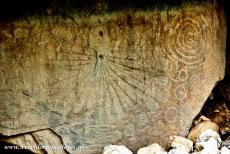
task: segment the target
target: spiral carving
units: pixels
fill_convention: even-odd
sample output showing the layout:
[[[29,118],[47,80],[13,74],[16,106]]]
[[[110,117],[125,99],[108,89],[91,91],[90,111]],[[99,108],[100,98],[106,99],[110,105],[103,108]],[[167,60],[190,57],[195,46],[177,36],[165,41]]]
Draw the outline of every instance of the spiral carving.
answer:
[[[166,51],[168,55],[169,53],[169,57],[173,59],[183,63],[190,67],[197,67],[202,65],[205,61],[207,48],[206,49],[207,33],[207,28],[205,22],[202,18],[192,18],[186,17],[188,18],[183,18],[178,21],[178,20],[175,21],[173,26],[166,35],[169,35],[166,37]]]

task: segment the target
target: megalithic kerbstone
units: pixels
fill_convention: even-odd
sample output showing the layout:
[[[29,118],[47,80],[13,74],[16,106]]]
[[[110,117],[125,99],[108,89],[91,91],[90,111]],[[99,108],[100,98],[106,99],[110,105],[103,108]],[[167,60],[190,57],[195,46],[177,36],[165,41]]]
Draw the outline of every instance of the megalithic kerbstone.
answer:
[[[60,136],[66,145],[80,146],[89,153],[96,153],[101,151],[103,146],[109,144],[123,144],[133,150],[156,142],[164,145],[168,145],[170,135],[179,135],[186,136],[194,118],[198,114],[216,83],[224,77],[225,64],[226,24],[223,9],[218,6],[217,2],[206,1],[198,3],[186,3],[177,7],[167,7],[161,10],[157,9],[138,10],[132,9],[107,12],[85,16],[77,12],[65,17],[59,16],[44,16],[38,15],[0,22],[0,112],[0,133],[4,135],[12,135],[50,128]],[[69,149],[70,153],[79,153],[78,149]]]

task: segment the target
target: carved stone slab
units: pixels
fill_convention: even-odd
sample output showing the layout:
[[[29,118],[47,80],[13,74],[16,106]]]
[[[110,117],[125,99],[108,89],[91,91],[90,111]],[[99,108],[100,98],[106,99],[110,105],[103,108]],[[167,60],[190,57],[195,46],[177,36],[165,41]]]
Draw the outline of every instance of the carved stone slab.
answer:
[[[103,146],[109,144],[124,144],[129,148],[134,150],[154,142],[167,145],[169,135],[186,135],[194,118],[198,113],[210,93],[216,82],[223,78],[225,65],[225,41],[226,29],[223,11],[217,8],[215,3],[202,3],[198,5],[185,5],[179,8],[174,8],[160,11],[156,10],[140,11],[122,11],[84,17],[74,15],[64,18],[60,16],[51,17],[47,16],[32,17],[0,23],[0,112],[0,133],[4,135],[12,135],[50,128],[62,137],[63,143],[67,145],[82,146],[87,153],[95,153],[100,152]],[[78,153],[80,151],[72,149],[71,153]]]

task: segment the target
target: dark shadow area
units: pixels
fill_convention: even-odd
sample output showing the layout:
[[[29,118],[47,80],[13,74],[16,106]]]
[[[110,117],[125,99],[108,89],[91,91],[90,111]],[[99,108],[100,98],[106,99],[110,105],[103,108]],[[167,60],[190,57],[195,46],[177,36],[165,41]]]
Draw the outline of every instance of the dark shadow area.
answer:
[[[230,135],[230,131],[229,133],[230,127],[230,118],[228,112],[229,114],[230,108],[230,33],[229,29],[230,25],[230,9],[228,6],[228,1],[224,0],[222,4],[223,4],[226,17],[227,25],[227,29],[226,50],[226,63],[225,76],[223,80],[219,82],[213,90],[212,92],[212,96],[207,100],[200,113],[195,119],[196,120],[202,115],[203,115],[211,120],[211,121],[217,123],[221,130],[222,129],[226,129],[226,131],[221,132],[220,130],[222,140],[223,140],[227,139]]]
[[[200,3],[204,1],[214,1],[212,0],[35,0],[31,1],[31,0],[9,0],[5,1],[0,1],[0,21],[5,20],[11,20],[19,18],[25,18],[29,16],[38,15],[58,15],[67,16],[77,12],[84,15],[87,14],[95,14],[120,10],[127,10],[131,8],[140,10],[157,9],[166,9],[170,7],[180,7],[183,2],[196,3]]]
[[[200,113],[195,119],[195,121],[199,119],[201,116],[205,116],[206,117],[219,126],[220,130],[219,130],[220,132],[219,133],[222,139],[223,140],[224,140],[229,137],[230,133],[229,131],[230,125],[230,121],[229,112],[230,110],[229,105],[229,101],[225,99],[219,90],[219,88],[217,87],[213,89],[212,94],[208,99],[202,109]]]

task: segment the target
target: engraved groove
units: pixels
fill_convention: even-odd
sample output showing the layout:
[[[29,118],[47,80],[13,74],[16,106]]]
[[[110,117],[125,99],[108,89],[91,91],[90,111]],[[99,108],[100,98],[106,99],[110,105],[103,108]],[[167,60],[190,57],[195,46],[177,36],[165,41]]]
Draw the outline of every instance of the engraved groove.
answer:
[[[121,94],[123,94],[123,96],[126,96],[122,98],[127,98],[127,97],[131,100],[132,104],[132,105],[136,105],[137,103],[134,99],[130,97],[120,85],[113,79],[112,78],[114,77],[113,74],[112,75],[108,69],[108,73],[111,77],[112,82],[113,80],[114,86],[115,84],[117,88],[114,88],[118,90],[119,89]],[[129,102],[124,102],[127,103]]]
[[[134,99],[130,97],[128,93],[117,83],[119,82],[115,82],[113,79],[114,82],[121,91],[124,95],[125,93],[125,97],[126,95],[131,101],[131,103],[132,101],[135,106],[137,103]],[[118,74],[115,72],[114,73],[112,69],[112,72],[120,78]],[[121,78],[122,81],[127,84],[126,81],[125,81]],[[109,74],[112,76],[113,76],[111,73]]]
[[[122,64],[118,64],[114,61],[108,59],[108,61],[113,62],[111,63],[115,63],[115,64],[127,69],[135,71],[146,72],[146,71],[139,68],[134,68],[136,67],[129,66]]]
[[[113,63],[109,62],[108,64],[107,62],[107,65],[112,67],[121,73],[125,75],[131,79],[132,79],[138,83],[141,84],[140,86],[144,83],[140,80],[142,79],[138,79],[133,76],[137,76],[140,75],[139,72],[137,73],[132,70],[132,71],[126,69],[122,69],[120,66],[115,63]],[[130,75],[127,75],[128,74]]]
[[[109,78],[108,76],[108,78],[106,77],[108,80],[110,84],[109,84],[113,89],[118,99],[118,101],[121,107],[125,110],[125,107],[123,106],[123,102],[122,102],[120,97],[116,89],[113,84]],[[105,66],[105,69],[108,74],[109,72]]]
[[[123,83],[124,82],[131,87],[134,91],[137,90],[143,94],[145,93],[144,90],[143,90],[138,87],[142,86],[140,85],[137,86],[132,84],[133,83],[128,82],[128,79],[126,79],[117,73],[116,72],[116,70],[109,66],[106,66],[113,71],[115,75],[116,74],[120,79],[122,79]],[[126,76],[129,77],[130,79],[134,79],[128,75]],[[143,89],[145,89],[144,86]]]
[[[197,17],[193,19],[188,17],[178,20],[174,20],[175,24],[174,28],[169,30],[168,34],[169,35],[165,37],[166,43],[166,52],[169,52],[169,57],[179,61],[185,64],[190,67],[198,67],[204,64],[207,55],[207,43],[206,45],[207,37],[207,29],[203,26],[207,24],[203,21],[201,17]]]
[[[134,91],[137,90],[143,94],[146,93],[144,91],[137,86],[134,85],[128,82],[129,81],[125,79],[117,73],[115,72],[117,71],[112,68],[108,66],[107,66],[110,70],[111,68],[111,70],[115,75],[116,73],[116,76],[120,78],[123,82],[130,86]]]

